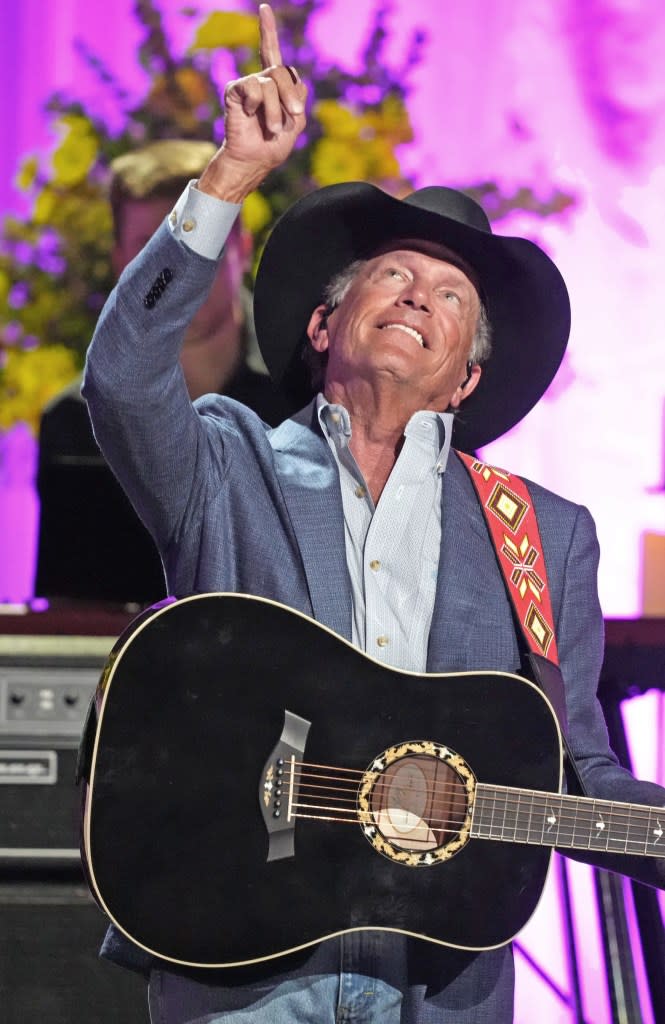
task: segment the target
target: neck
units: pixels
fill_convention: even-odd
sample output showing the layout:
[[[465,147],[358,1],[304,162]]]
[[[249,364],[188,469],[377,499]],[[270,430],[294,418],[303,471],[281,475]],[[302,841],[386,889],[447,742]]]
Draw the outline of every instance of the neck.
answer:
[[[356,381],[351,387],[340,387],[334,382],[326,383],[325,394],[328,402],[342,404],[349,413],[352,429],[350,449],[366,482],[373,500],[376,505],[402,448],[405,429],[412,415],[423,408],[404,390],[404,395],[395,392],[394,388],[367,388],[362,381]]]

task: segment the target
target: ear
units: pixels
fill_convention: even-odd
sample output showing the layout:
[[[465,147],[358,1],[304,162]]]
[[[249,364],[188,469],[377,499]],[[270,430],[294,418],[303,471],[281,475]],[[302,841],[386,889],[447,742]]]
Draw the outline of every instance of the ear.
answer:
[[[464,400],[474,391],[478,384],[483,371],[479,364],[474,364],[471,369],[467,380],[457,387],[450,400],[450,406],[453,408],[458,408]]]
[[[324,304],[320,304],[313,312],[310,318],[307,329],[307,334],[314,349],[318,352],[325,352],[328,348],[327,318],[326,314],[327,308]]]

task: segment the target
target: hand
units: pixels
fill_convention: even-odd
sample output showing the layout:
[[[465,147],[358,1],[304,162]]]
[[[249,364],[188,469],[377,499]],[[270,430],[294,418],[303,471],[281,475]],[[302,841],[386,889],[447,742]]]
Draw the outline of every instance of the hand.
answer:
[[[261,72],[228,83],[225,90],[225,139],[220,149],[200,178],[198,187],[228,201],[240,202],[263,181],[270,171],[284,162],[290,154],[298,136],[306,125],[305,104],[307,89],[294,69],[283,66],[274,14],[268,3],[259,6]]]

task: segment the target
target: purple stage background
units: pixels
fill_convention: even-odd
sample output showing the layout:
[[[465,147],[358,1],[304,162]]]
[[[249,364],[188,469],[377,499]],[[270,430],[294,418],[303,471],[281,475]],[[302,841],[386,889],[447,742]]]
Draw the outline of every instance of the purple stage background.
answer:
[[[486,449],[484,456],[590,507],[597,522],[602,551],[600,593],[606,616],[633,617],[643,613],[643,534],[665,534],[665,343],[661,308],[665,257],[665,6],[655,0],[394,0],[390,22],[395,54],[401,53],[413,26],[427,29],[426,59],[415,75],[410,104],[417,139],[402,156],[419,185],[440,182],[463,185],[494,179],[507,189],[530,184],[544,200],[557,188],[574,194],[576,204],[562,216],[544,221],[523,213],[499,224],[501,233],[525,233],[545,246],[561,268],[572,294],[573,326],[569,353],[545,400],[518,428]],[[22,198],[11,185],[20,158],[51,145],[40,111],[43,100],[56,88],[109,103],[72,48],[74,37],[81,37],[131,89],[143,84],[134,53],[138,38],[131,0],[20,0],[0,0],[3,30],[0,36],[0,213],[21,208]],[[33,487],[34,441],[21,427],[0,439],[0,601],[24,602],[32,597],[37,506]],[[377,0],[333,0],[315,21],[316,43],[325,54],[355,64]],[[590,1024],[602,1024],[609,1019],[597,935],[585,870],[573,865],[573,883],[578,894],[577,936],[584,954],[585,1011]],[[565,992],[569,987],[560,930],[556,886],[553,882],[521,940]],[[663,701],[651,692],[630,705],[631,735],[640,739],[634,758],[642,775],[662,781]],[[570,1011],[518,956],[518,1022],[569,1023]],[[161,0],[174,34],[181,33],[180,0]],[[224,5],[202,0],[195,6],[205,12]]]

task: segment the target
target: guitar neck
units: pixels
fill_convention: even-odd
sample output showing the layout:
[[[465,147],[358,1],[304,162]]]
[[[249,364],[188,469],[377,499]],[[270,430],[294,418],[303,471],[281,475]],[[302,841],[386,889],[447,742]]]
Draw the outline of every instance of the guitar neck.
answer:
[[[488,785],[478,783],[471,825],[471,837],[535,845],[661,857],[665,856],[665,809],[605,800],[540,792],[524,789]]]

